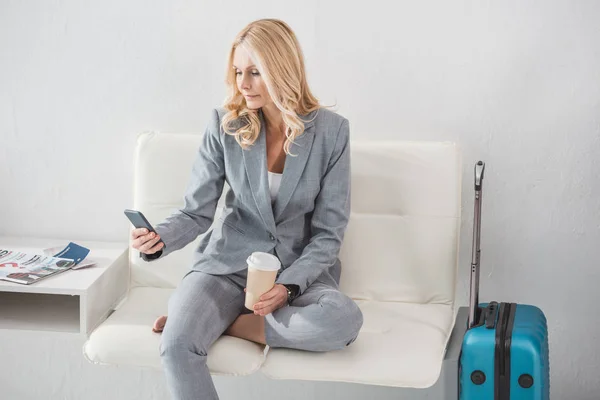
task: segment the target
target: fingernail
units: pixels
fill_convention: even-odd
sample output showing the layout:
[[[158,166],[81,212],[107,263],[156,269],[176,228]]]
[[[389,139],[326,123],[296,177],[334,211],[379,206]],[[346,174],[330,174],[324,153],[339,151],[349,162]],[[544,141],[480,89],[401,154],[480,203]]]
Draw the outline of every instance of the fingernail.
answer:
[[[147,228],[146,230],[145,228],[143,231],[144,234],[147,234],[148,232]]]

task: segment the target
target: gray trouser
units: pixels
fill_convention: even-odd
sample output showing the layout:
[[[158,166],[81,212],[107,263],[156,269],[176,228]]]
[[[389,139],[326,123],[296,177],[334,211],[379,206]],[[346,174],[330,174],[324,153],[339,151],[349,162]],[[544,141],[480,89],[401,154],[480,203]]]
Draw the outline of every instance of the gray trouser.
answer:
[[[191,271],[183,279],[169,300],[167,322],[161,337],[160,353],[169,389],[173,398],[177,400],[210,400],[219,399],[206,363],[208,349],[240,314],[251,312],[244,307],[246,270],[230,275],[212,275],[197,271]],[[363,321],[362,313],[355,302],[332,286],[317,281],[289,305],[265,316],[265,328],[266,344],[273,348],[282,347],[313,351],[327,351],[341,349],[353,342],[357,337]]]

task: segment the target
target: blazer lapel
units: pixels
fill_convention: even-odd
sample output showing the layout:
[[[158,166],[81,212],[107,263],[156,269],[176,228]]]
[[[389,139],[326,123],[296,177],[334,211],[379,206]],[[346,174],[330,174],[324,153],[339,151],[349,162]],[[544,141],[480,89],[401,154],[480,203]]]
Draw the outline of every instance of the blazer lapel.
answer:
[[[252,191],[254,199],[264,223],[271,233],[275,233],[275,223],[271,204],[268,180],[268,175],[266,149],[266,136],[264,120],[262,116],[262,111],[259,111],[259,116],[261,120],[261,129],[258,137],[255,143],[246,150],[242,150],[246,172]]]
[[[283,174],[280,187],[276,197],[274,219],[278,219],[289,202],[299,182],[306,165],[308,158],[310,154],[314,139],[314,123],[306,123],[304,133],[296,138],[290,149],[293,155],[286,155]]]

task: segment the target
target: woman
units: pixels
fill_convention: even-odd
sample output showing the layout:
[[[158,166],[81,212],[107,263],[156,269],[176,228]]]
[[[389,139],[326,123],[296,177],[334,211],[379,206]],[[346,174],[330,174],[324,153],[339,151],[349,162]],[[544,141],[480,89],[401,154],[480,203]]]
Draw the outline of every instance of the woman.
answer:
[[[175,399],[218,399],[206,364],[207,350],[223,333],[275,347],[283,347],[315,351],[328,351],[344,348],[356,339],[363,322],[361,311],[353,301],[338,290],[341,267],[338,255],[350,213],[350,166],[349,125],[346,119],[320,106],[308,87],[302,53],[294,33],[284,22],[265,18],[249,24],[237,37],[230,52],[227,82],[230,92],[223,109],[214,110],[203,138],[184,200],[184,206],[156,227],[156,235],[138,229],[132,232],[133,246],[147,260],[157,259],[185,246],[207,231],[195,253],[193,268],[182,280],[169,301],[168,314],[157,321],[155,329],[160,331],[166,319],[161,339],[160,352],[170,391]],[[268,252],[277,256],[282,265],[273,288],[262,296],[252,312],[244,308],[247,257],[254,251]],[[225,181],[230,186],[222,216],[209,231]]]

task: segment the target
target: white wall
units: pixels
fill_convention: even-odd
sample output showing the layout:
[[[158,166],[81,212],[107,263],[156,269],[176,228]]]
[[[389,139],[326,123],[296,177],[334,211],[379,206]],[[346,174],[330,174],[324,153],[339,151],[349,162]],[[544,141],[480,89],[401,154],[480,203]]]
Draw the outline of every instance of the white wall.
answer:
[[[479,158],[488,162],[484,201],[482,298],[535,303],[546,311],[550,328],[553,398],[597,399],[600,386],[599,314],[596,310],[600,277],[600,172],[600,2],[568,0],[480,2],[434,0],[383,2],[306,1],[302,2],[256,1],[18,1],[0,1],[0,235],[50,236],[72,239],[126,240],[128,224],[121,211],[132,204],[132,156],[136,134],[144,130],[202,132],[211,108],[219,105],[224,97],[223,79],[227,49],[236,33],[249,21],[264,16],[284,18],[296,30],[305,52],[310,82],[316,95],[327,105],[336,102],[338,111],[350,119],[354,138],[458,141],[464,149],[464,211],[461,253],[461,302],[466,303],[472,212],[472,164]],[[69,384],[95,386],[92,373],[78,379],[76,368]],[[130,371],[134,385],[156,381],[156,376]],[[57,399],[68,395],[66,389],[52,394]],[[136,393],[135,388],[122,387],[122,393]],[[257,395],[267,390],[257,386],[251,392]]]

